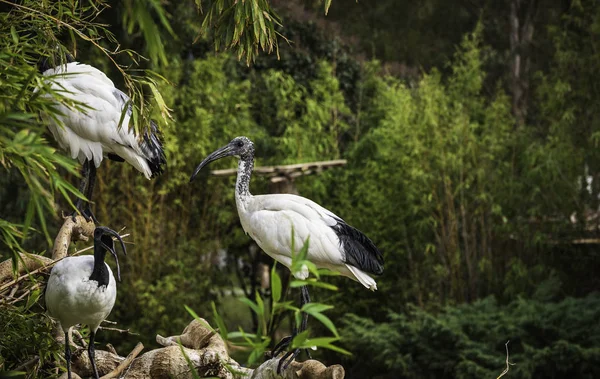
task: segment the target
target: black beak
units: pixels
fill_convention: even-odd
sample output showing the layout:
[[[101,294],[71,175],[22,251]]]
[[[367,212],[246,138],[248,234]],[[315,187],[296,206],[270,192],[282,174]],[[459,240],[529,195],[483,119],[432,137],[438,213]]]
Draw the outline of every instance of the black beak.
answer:
[[[195,178],[201,169],[207,165],[211,162],[225,157],[235,155],[234,150],[229,144],[218,149],[205,158],[197,167],[191,177],[189,182],[192,182]]]
[[[119,281],[121,281],[120,274],[120,268],[117,254],[114,248],[114,244],[112,238],[110,238],[110,242],[106,243],[101,240],[99,241],[102,247],[103,247],[112,254],[115,259],[117,266],[117,277]],[[111,229],[106,227],[101,226],[96,228],[102,230],[104,235],[110,235],[115,236],[120,243],[125,256],[127,254],[126,249],[124,242],[118,233]]]

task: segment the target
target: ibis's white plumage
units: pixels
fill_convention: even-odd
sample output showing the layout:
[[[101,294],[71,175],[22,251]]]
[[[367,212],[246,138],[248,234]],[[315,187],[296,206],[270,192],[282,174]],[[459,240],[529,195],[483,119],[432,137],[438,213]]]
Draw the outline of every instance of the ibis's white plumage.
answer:
[[[59,320],[64,331],[77,324],[87,324],[93,332],[97,330],[99,325],[110,313],[114,305],[116,297],[116,283],[112,272],[107,264],[103,263],[108,268],[109,278],[108,284],[104,286],[98,286],[98,282],[90,279],[94,266],[94,256],[88,255],[87,256],[67,257],[53,267],[46,289],[45,297],[46,307],[50,316]]]
[[[346,256],[341,242],[333,228],[342,219],[316,203],[304,197],[288,194],[269,194],[271,195],[243,196],[236,195],[236,202],[241,223],[243,228],[269,256],[288,267],[291,266],[292,227],[294,231],[295,248],[299,250],[310,237],[307,254],[307,259],[318,267],[326,268],[358,281],[367,288],[373,290],[377,289],[375,280],[362,270],[347,263]],[[304,279],[308,276],[308,272],[305,268],[303,271],[294,273],[297,278]]]
[[[57,102],[56,107],[64,116],[58,116],[61,122],[57,123],[54,119],[48,118],[49,128],[61,147],[70,153],[72,158],[77,158],[82,163],[87,159],[98,167],[104,156],[110,153],[119,156],[145,175],[149,179],[155,174],[160,172],[160,165],[165,162],[160,142],[155,135],[151,134],[141,137],[136,135],[133,130],[129,130],[130,113],[129,108],[129,97],[114,86],[113,82],[102,72],[94,67],[76,62],[72,62],[46,70],[43,74],[53,90],[61,92],[63,96],[84,104],[86,108],[79,110]]]

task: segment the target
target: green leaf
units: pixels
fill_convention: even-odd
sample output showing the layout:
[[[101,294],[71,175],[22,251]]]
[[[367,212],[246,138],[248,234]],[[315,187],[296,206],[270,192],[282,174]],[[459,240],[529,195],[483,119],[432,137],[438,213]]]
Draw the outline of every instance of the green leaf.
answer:
[[[320,347],[325,348],[347,355],[352,355],[349,351],[334,345],[331,343],[340,340],[336,337],[322,337],[311,339],[307,338],[303,340],[302,339],[294,340],[292,344],[294,348],[304,349],[308,349],[314,347]]]
[[[33,290],[27,300],[27,302],[25,306],[25,310],[27,310],[37,302],[42,293],[40,289],[37,289]]]
[[[259,315],[264,315],[265,313],[265,305],[259,292],[257,290],[255,293],[255,297],[257,306],[260,311]]]
[[[11,25],[10,31],[13,39],[13,42],[16,44],[20,43],[19,42],[19,38],[15,27],[13,26],[15,25]]]
[[[303,311],[307,313],[312,314],[311,312],[321,312],[334,308],[333,306],[325,304],[319,303],[311,302],[306,304],[300,309]]]
[[[239,298],[239,301],[249,306],[255,314],[260,315],[262,311],[261,308],[258,307],[258,305],[249,299],[245,297],[241,298]]]
[[[324,11],[325,15],[327,15],[332,2],[332,0],[325,0],[324,5]]]
[[[326,327],[337,337],[339,337],[339,335],[335,326],[331,320],[325,315],[321,313],[316,312],[312,312],[311,315],[318,320]]]
[[[336,286],[331,284],[319,281],[313,278],[310,278],[306,280],[300,280],[296,279],[294,280],[290,283],[290,287],[294,288],[301,287],[306,285],[316,287],[322,288],[330,290],[337,291],[338,289]]]
[[[219,329],[219,333],[223,338],[224,339],[228,334],[226,326],[223,320],[217,311],[216,306],[214,301],[211,302],[211,308],[212,306],[214,320],[217,325]]]
[[[281,297],[282,286],[281,279],[276,270],[276,264],[274,264],[271,271],[271,291],[273,302],[274,303],[276,303],[280,301]]]
[[[180,340],[178,338],[178,344],[180,348],[181,352],[185,359],[192,376],[192,378],[196,379],[200,379],[200,376],[197,371],[195,367],[186,353],[182,344]]]

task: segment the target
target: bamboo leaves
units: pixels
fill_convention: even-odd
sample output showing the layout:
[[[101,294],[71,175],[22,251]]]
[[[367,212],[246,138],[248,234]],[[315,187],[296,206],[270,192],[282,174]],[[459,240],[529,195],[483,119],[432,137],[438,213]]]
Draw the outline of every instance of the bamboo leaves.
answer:
[[[254,61],[260,50],[270,53],[274,50],[278,53],[277,36],[281,35],[274,29],[281,25],[278,17],[270,6],[267,0],[215,0],[210,6],[201,25],[200,36],[212,38],[216,52],[222,48],[226,50],[234,50],[239,60],[244,59],[248,65]],[[198,7],[202,12],[201,1],[197,1]]]

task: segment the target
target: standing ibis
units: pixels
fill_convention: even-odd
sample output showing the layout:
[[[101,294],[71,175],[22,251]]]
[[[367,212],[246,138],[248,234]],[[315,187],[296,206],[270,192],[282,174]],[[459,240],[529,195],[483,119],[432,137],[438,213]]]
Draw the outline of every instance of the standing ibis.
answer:
[[[355,228],[347,224],[338,216],[314,202],[303,197],[289,194],[274,194],[253,196],[248,189],[254,164],[254,146],[251,140],[244,136],[234,138],[230,143],[212,153],[199,164],[190,178],[192,182],[200,170],[214,160],[230,156],[239,158],[236,183],[235,198],[240,221],[245,232],[272,258],[290,268],[292,261],[292,229],[296,240],[301,246],[311,237],[306,259],[314,263],[316,267],[329,269],[357,281],[370,290],[376,290],[376,282],[369,274],[379,275],[383,273],[384,260],[382,254],[368,237]],[[308,290],[305,285],[302,289],[301,305],[310,302]],[[309,271],[305,268],[293,274],[297,279],[306,279]],[[291,357],[286,365],[293,360],[299,351],[287,353],[280,361],[279,369],[286,358]],[[283,345],[288,346],[293,336],[284,339],[274,350],[274,354]],[[306,313],[303,322],[298,333],[306,327]]]
[[[69,331],[75,324],[87,324],[90,330],[88,352],[95,378],[99,378],[95,361],[94,338],[97,330],[102,321],[106,319],[113,307],[116,297],[116,286],[115,279],[111,270],[104,260],[107,250],[113,255],[117,264],[117,277],[120,281],[120,268],[112,237],[115,236],[120,242],[124,254],[126,254],[126,248],[119,234],[106,227],[97,227],[94,232],[94,255],[79,256],[64,258],[53,267],[45,290],[45,299],[46,307],[50,316],[58,320],[65,335],[65,355],[67,366],[68,378],[71,379],[70,359],[71,355],[69,340]]]
[[[149,130],[139,136],[128,128],[132,111],[130,98],[114,86],[113,82],[101,71],[89,65],[76,62],[68,55],[67,63],[51,68],[48,64],[48,59],[44,60],[40,66],[44,79],[54,91],[59,92],[65,97],[83,104],[80,110],[58,102],[54,105],[59,113],[55,118],[47,117],[50,131],[63,149],[69,152],[72,158],[77,158],[82,164],[82,173],[83,179],[80,186],[80,191],[87,199],[84,205],[81,199],[77,200],[76,208],[87,220],[97,222],[90,208],[89,204],[95,183],[96,171],[105,156],[116,161],[126,161],[150,179],[162,172],[166,161],[157,125],[151,121]]]

